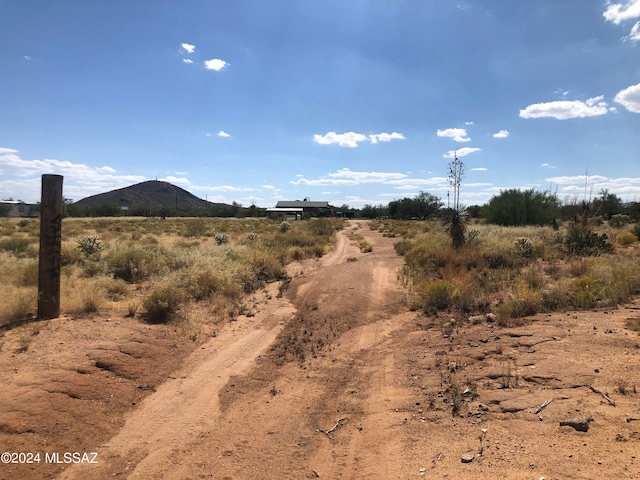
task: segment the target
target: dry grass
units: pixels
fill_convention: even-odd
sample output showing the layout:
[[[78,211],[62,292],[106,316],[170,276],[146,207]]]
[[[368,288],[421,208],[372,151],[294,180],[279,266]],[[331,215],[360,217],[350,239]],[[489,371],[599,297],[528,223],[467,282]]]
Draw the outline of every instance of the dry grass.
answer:
[[[336,230],[344,226],[341,220],[323,219],[291,223],[285,233],[280,230],[280,223],[262,219],[179,218],[166,220],[145,218],[72,218],[63,220],[61,294],[61,314],[75,316],[90,315],[106,310],[128,316],[143,315],[150,321],[180,320],[189,324],[191,316],[207,320],[198,322],[214,324],[251,310],[244,304],[244,298],[270,282],[286,279],[285,264],[321,256],[327,252]],[[37,304],[37,253],[39,229],[39,221],[4,218],[0,220],[0,283],[8,296],[0,305],[0,327],[20,323],[35,316]]]
[[[463,249],[454,250],[449,244],[449,239],[439,222],[404,222],[386,221],[374,223],[374,227],[388,236],[397,237],[396,252],[404,256],[406,265],[402,275],[404,284],[408,286],[408,302],[411,307],[430,313],[439,310],[457,311],[462,314],[496,313],[498,325],[511,326],[524,322],[524,318],[540,312],[546,312],[614,306],[627,302],[640,292],[640,247],[630,236],[619,235],[622,246],[612,252],[593,257],[572,256],[565,247],[566,232],[544,227],[504,227],[478,224],[471,227],[472,238]],[[607,233],[609,238],[616,238],[616,231],[604,225],[602,233]]]

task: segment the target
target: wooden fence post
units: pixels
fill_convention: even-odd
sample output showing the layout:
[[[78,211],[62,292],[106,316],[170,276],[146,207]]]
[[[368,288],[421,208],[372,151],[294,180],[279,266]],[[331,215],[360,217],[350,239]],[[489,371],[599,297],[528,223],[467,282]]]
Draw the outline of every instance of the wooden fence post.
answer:
[[[61,243],[63,208],[63,199],[62,195],[63,175],[42,175],[40,227],[39,273],[38,278],[38,319],[50,319],[60,317],[60,280],[61,258]]]

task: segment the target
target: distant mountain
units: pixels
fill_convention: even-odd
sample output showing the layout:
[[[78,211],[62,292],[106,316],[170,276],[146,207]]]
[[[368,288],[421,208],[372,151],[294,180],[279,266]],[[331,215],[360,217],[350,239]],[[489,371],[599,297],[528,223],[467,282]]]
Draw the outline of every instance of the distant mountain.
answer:
[[[236,215],[240,209],[238,206],[221,203],[213,203],[202,199],[179,187],[165,181],[150,180],[126,187],[95,195],[79,200],[68,207],[68,213],[72,216],[98,216],[121,215],[124,211],[128,215],[158,215],[183,216],[187,215],[228,216]]]

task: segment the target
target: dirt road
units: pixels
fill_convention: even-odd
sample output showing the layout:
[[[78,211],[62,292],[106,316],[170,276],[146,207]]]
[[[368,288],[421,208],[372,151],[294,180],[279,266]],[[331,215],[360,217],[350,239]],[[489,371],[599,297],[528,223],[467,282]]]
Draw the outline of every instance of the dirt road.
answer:
[[[489,321],[472,323],[446,315],[431,319],[407,310],[397,277],[404,261],[394,253],[393,240],[369,229],[366,223],[353,221],[347,230],[339,233],[333,251],[321,260],[292,267],[293,278],[283,299],[276,298],[276,284],[254,317],[240,317],[190,354],[179,370],[164,374],[165,383],[153,382],[155,391],[123,415],[113,414],[120,426],[98,444],[86,446],[86,434],[70,425],[65,438],[77,435],[83,447],[99,452],[98,465],[61,465],[57,469],[4,469],[2,478],[49,478],[53,472],[60,479],[154,478],[279,479],[540,478],[640,478],[640,394],[640,338],[624,328],[624,319],[640,315],[640,302],[615,310],[538,315],[526,326],[510,329],[495,328]],[[109,343],[92,350],[111,371],[123,371]],[[562,420],[589,416],[594,419],[585,433],[559,424]],[[121,397],[153,380],[124,369],[136,386],[120,392]],[[85,392],[66,387],[66,400],[85,401]],[[360,253],[355,235],[360,235],[374,247],[371,253]],[[0,438],[22,439],[21,448],[29,448],[27,433],[4,436]],[[74,372],[73,380],[106,373],[89,371],[93,356],[84,375]],[[123,384],[122,375],[111,379],[110,389]],[[141,342],[148,330],[129,335]],[[470,453],[471,463],[463,463],[462,455]],[[71,440],[66,448],[81,448]],[[103,395],[106,406],[115,400]],[[37,339],[29,350],[38,351]],[[18,433],[17,420],[11,426]]]

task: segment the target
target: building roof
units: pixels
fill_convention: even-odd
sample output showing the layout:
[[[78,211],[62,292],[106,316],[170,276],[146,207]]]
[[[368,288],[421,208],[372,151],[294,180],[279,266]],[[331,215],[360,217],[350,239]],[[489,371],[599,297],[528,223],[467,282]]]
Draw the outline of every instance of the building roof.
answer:
[[[266,211],[269,212],[280,212],[287,213],[285,212],[298,213],[303,212],[303,208],[290,208],[276,207],[274,208],[267,208]]]
[[[311,201],[305,200],[303,201],[298,200],[294,201],[278,201],[275,208],[329,208],[329,203],[326,201]]]

